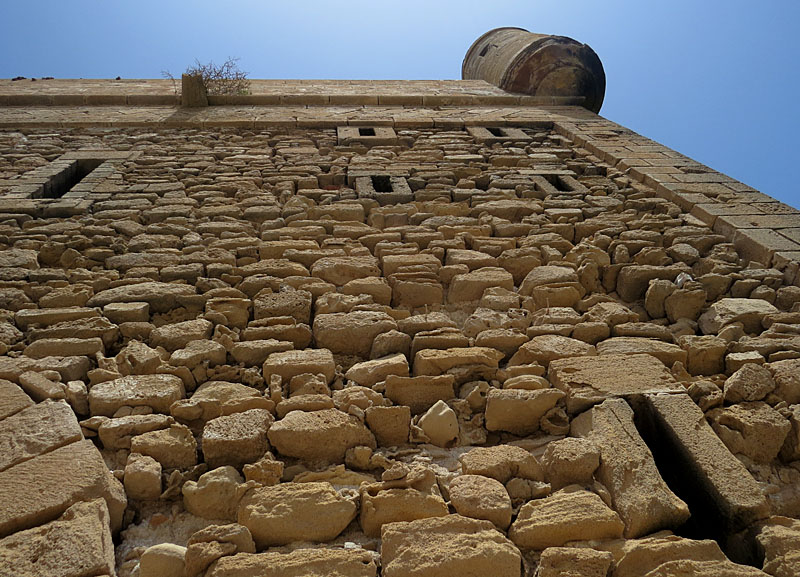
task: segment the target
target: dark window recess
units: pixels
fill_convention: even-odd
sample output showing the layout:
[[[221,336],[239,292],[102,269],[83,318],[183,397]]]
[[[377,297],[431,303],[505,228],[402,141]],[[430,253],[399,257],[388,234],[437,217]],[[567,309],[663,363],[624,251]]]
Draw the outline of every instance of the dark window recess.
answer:
[[[545,177],[553,186],[557,191],[564,192],[573,192],[572,188],[559,177],[559,175],[545,175]]]
[[[555,186],[557,190],[567,192],[573,192],[573,188],[563,179],[559,176],[556,176],[555,182]]]
[[[360,127],[359,129],[358,127],[359,135],[360,136],[376,136],[375,129],[371,127]]]
[[[498,137],[505,137],[507,136],[503,130],[499,128],[495,127],[487,127],[487,129],[493,136]]]
[[[73,162],[66,168],[52,176],[44,186],[42,198],[58,198],[62,197],[85,178],[101,164],[104,160],[90,159],[81,159]]]
[[[373,175],[371,179],[374,190],[379,193],[388,193],[393,192],[393,188],[391,182],[390,176],[377,176]]]

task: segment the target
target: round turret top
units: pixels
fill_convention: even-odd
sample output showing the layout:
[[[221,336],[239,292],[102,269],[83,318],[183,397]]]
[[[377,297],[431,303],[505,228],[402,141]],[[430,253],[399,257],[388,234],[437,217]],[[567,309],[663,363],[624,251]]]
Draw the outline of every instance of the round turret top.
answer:
[[[506,91],[537,96],[566,97],[581,98],[583,106],[594,112],[599,112],[604,98],[605,88],[605,74],[599,56],[588,46],[567,37],[531,33],[521,28],[505,27],[489,31],[476,40],[468,51],[462,65],[462,79],[482,79]]]

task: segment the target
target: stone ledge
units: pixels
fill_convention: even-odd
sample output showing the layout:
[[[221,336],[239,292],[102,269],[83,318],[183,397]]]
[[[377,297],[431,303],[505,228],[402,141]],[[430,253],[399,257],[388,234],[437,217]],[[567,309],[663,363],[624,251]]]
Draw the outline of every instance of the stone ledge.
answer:
[[[302,80],[268,80],[250,79],[250,93],[237,95],[211,95],[208,103],[212,105],[254,105],[261,106],[294,105],[325,106],[332,105],[501,106],[581,105],[584,99],[580,97],[545,97],[508,93],[482,80],[394,80],[372,81]],[[180,105],[180,97],[172,81],[155,79],[128,80],[72,79],[27,80],[15,81],[0,78],[0,106],[147,106]]]

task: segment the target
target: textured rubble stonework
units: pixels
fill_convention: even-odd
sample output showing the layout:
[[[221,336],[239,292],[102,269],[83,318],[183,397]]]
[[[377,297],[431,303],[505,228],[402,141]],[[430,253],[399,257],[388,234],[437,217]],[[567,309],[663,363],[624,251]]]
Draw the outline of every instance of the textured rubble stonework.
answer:
[[[206,108],[180,109],[169,85],[159,81],[40,81],[36,85],[0,80],[0,449],[0,563],[12,574],[226,577],[428,575],[791,575],[800,572],[795,547],[800,516],[800,240],[798,211],[567,101],[506,93],[484,82],[255,81],[252,95],[215,100]],[[61,190],[71,166],[91,161],[96,167],[69,190]]]

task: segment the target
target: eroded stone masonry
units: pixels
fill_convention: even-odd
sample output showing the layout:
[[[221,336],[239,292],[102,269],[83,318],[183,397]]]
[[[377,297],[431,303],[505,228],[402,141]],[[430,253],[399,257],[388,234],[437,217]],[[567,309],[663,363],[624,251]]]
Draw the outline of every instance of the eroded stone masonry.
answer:
[[[492,123],[502,109],[471,110],[483,123],[464,122],[452,108],[398,107],[417,123],[339,121],[328,110],[309,111],[329,121],[306,127],[140,126],[3,128],[0,136],[0,575],[86,577],[411,576],[624,577],[797,575],[800,568],[800,289],[789,231],[797,211],[576,107],[531,109],[529,121]],[[720,219],[743,214],[764,215],[756,224]],[[758,240],[766,228],[786,243]],[[49,114],[81,114],[66,107]]]

